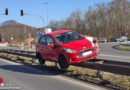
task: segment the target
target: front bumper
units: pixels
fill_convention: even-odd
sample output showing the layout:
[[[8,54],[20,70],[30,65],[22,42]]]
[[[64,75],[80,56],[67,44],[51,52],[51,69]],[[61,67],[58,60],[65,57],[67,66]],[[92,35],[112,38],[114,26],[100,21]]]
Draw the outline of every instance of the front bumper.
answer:
[[[98,51],[97,47],[92,47],[94,48],[90,48],[86,50],[87,49],[76,52],[78,53],[73,54],[69,54],[68,58],[67,59],[67,60],[69,64],[79,63],[84,61],[91,60],[97,57],[98,55]],[[79,54],[82,52],[87,51],[90,50],[95,50],[92,54],[85,56],[80,56],[79,58]]]

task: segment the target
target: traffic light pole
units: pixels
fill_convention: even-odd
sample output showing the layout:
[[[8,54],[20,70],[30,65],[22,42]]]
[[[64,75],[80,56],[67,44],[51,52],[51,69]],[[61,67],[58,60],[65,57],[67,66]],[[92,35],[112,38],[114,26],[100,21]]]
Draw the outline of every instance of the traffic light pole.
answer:
[[[43,25],[44,28],[44,20],[42,16],[36,14],[32,14],[26,13],[23,15],[30,15],[39,17],[42,21]]]
[[[36,16],[40,18],[41,19],[43,23],[43,28],[44,26],[44,20],[42,16],[36,14],[24,13],[22,9],[21,11],[21,16],[28,15]],[[25,44],[26,42],[26,38],[27,40],[26,33],[27,33],[26,29],[26,25],[24,25],[24,29],[25,39]],[[25,22],[25,17],[24,19],[24,24]]]
[[[25,18],[24,16],[24,25],[25,23],[24,28],[25,40],[25,44],[27,40],[26,39],[26,32],[27,30],[26,29]]]
[[[36,14],[24,13],[22,9],[21,11],[21,16],[26,15],[30,15],[39,17],[42,21],[43,23],[43,27],[44,25],[44,20],[42,16]]]
[[[43,25],[44,28],[44,20],[42,16],[36,14],[32,14],[26,13],[23,15],[30,15],[39,17],[42,21]],[[24,26],[25,34],[25,40],[26,40],[26,25]],[[24,24],[25,22],[25,17],[24,19]],[[25,42],[26,42],[26,41],[25,41]]]

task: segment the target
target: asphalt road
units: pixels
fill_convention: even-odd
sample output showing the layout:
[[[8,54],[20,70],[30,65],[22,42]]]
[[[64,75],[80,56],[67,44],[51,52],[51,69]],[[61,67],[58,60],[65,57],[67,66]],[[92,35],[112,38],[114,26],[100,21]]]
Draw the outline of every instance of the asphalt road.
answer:
[[[21,64],[19,64],[9,61],[0,58],[0,78],[1,76],[4,80],[5,85],[6,83],[10,83],[11,84],[10,86],[12,85],[16,87],[20,87],[21,89],[19,90],[103,90],[103,89],[96,86],[84,83],[79,81],[64,77],[60,75],[55,75],[47,73],[43,71],[40,71],[31,67],[26,66]],[[10,88],[9,90],[11,90]]]
[[[120,50],[115,49],[115,46],[120,44],[118,43],[100,43],[99,46],[100,51],[98,51],[102,54],[98,54],[100,55],[96,58],[102,59],[106,59],[116,61],[129,62],[130,62],[130,51],[126,51]]]

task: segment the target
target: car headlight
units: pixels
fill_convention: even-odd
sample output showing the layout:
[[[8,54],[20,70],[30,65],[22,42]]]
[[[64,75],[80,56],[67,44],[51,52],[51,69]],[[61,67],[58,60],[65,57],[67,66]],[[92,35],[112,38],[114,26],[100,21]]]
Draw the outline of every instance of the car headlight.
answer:
[[[67,48],[62,48],[68,53],[76,53],[76,50],[71,49]]]

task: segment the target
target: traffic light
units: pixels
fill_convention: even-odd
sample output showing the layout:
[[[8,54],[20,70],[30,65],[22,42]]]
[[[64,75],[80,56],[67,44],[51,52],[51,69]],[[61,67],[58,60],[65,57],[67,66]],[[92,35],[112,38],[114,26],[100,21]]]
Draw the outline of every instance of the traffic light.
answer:
[[[6,8],[5,11],[5,15],[8,15],[8,8]]]
[[[23,16],[24,12],[23,14],[23,10],[21,10],[21,16]]]

